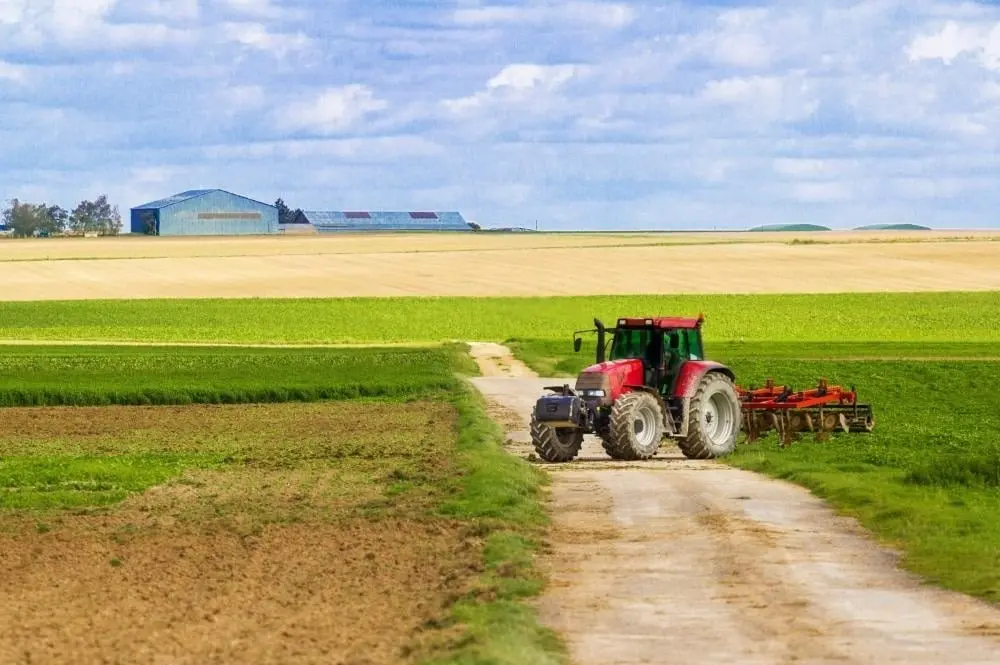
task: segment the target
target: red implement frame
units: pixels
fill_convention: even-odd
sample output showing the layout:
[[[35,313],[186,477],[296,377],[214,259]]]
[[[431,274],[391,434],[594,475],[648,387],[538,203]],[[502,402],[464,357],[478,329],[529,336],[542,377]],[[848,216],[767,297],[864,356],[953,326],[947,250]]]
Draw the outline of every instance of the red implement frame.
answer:
[[[857,402],[857,393],[837,385],[829,386],[826,379],[821,379],[816,388],[794,392],[789,387],[777,385],[769,378],[764,388],[749,390],[737,388],[737,392],[741,399],[743,409],[752,410],[796,409],[808,409],[828,405],[854,406]]]
[[[841,429],[845,432],[865,433],[873,430],[874,422],[870,405],[858,403],[856,390],[828,384],[827,379],[821,379],[816,388],[797,391],[768,379],[764,387],[747,389],[737,387],[743,413],[744,426],[749,442],[755,441],[764,433],[773,429],[777,431],[782,446],[788,446],[800,431],[816,432],[818,440],[826,440],[830,432]]]

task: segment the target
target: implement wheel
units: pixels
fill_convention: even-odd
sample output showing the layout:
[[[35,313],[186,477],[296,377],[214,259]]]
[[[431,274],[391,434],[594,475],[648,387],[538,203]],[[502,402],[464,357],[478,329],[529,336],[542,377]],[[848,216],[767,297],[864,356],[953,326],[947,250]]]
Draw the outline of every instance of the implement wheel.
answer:
[[[713,372],[703,376],[690,403],[688,435],[685,439],[679,439],[677,444],[686,457],[693,459],[709,459],[726,456],[734,450],[741,425],[741,411],[739,399],[732,382],[725,374]]]
[[[577,456],[582,446],[584,436],[582,430],[567,428],[554,428],[538,421],[533,414],[531,421],[531,432],[532,442],[539,457],[546,462],[555,463],[563,463],[571,461]]]
[[[637,391],[622,395],[613,405],[608,436],[602,438],[603,448],[612,459],[632,461],[650,459],[658,452],[663,436],[663,413],[660,402],[656,397],[649,393]]]

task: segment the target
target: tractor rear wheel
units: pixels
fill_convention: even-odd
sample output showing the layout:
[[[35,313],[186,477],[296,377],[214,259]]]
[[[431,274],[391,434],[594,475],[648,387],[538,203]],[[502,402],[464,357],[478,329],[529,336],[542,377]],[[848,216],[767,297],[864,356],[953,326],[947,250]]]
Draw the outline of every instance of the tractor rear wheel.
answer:
[[[659,400],[652,394],[640,391],[623,394],[613,405],[608,435],[602,438],[603,447],[609,456],[617,460],[643,460],[652,458],[658,452],[663,436],[663,411]]]
[[[533,414],[531,421],[531,432],[532,442],[539,457],[546,462],[561,463],[572,461],[578,454],[582,446],[584,436],[582,430],[569,428],[554,428],[538,421]]]
[[[687,437],[676,442],[686,457],[693,459],[710,459],[728,455],[735,449],[737,437],[741,428],[741,415],[740,402],[731,379],[722,373],[712,372],[702,377],[691,401],[688,416],[689,424]]]

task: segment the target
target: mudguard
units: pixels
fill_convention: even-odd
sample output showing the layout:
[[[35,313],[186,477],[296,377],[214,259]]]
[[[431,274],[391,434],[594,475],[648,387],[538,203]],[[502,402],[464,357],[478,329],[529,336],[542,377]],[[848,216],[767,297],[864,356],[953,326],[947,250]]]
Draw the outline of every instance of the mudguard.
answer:
[[[673,398],[689,398],[693,397],[701,378],[709,372],[721,372],[735,382],[735,374],[726,366],[713,361],[688,361],[681,367],[674,385]]]

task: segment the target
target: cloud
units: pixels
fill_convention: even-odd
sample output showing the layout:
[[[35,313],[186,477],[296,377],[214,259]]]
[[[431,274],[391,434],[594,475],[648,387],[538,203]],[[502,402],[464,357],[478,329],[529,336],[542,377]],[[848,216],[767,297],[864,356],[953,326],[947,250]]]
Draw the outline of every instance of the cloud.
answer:
[[[0,60],[0,79],[4,79],[16,82],[22,82],[26,80],[26,68],[21,66],[16,65]]]
[[[965,55],[975,56],[983,67],[993,70],[1000,70],[1000,21],[992,26],[977,24],[962,24],[949,20],[939,32],[916,36],[906,50],[911,61],[938,60],[949,66],[959,57]]]
[[[266,52],[280,58],[287,56],[291,52],[300,51],[310,46],[311,40],[302,32],[290,33],[272,32],[264,25],[260,23],[244,22],[227,23],[222,26],[222,32],[226,40],[240,44],[247,48]]]
[[[375,92],[366,86],[357,83],[342,87],[327,89],[312,99],[292,103],[278,112],[280,127],[286,131],[310,133],[324,135],[339,133],[354,127],[371,115],[387,108],[389,103],[375,96]]]
[[[200,7],[199,0],[129,0],[128,4],[131,9],[141,15],[154,18],[163,18],[173,20],[186,20],[195,19],[200,16]]]
[[[562,25],[571,24],[617,29],[627,26],[635,20],[636,15],[634,9],[628,4],[618,3],[571,1],[569,2],[530,2],[523,5],[489,5],[481,7],[457,9],[454,13],[454,21],[459,25],[542,24]]]
[[[750,77],[736,77],[706,82],[699,99],[712,105],[728,107],[738,115],[754,117],[769,121],[791,121],[805,119],[817,110],[818,104],[810,94],[809,85],[797,77],[754,76]]]
[[[254,16],[262,18],[277,18],[283,16],[285,10],[275,6],[270,0],[221,0],[220,5],[227,9],[237,13]]]
[[[443,104],[449,110],[456,113],[461,113],[484,108],[500,103],[540,103],[545,95],[554,93],[584,72],[583,68],[573,65],[545,65],[522,63],[508,65],[487,81],[485,89],[470,96],[461,98],[444,100]]]

